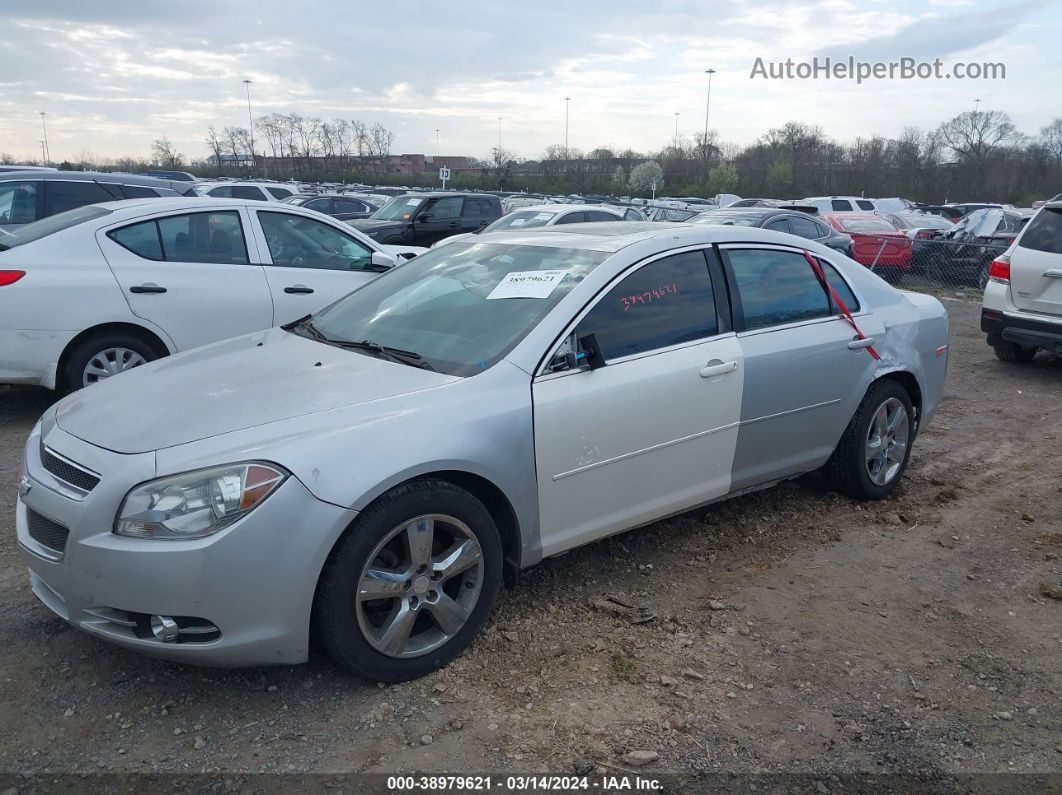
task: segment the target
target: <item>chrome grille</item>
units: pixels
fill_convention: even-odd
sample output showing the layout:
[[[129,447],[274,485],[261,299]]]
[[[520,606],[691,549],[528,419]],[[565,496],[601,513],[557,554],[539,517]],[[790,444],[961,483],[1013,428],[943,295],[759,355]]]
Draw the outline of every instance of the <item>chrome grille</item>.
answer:
[[[61,481],[87,493],[91,491],[100,482],[100,477],[56,455],[42,444],[40,448],[41,461],[45,470]]]
[[[69,531],[66,527],[30,509],[27,509],[27,521],[29,535],[41,545],[58,553],[64,553]]]

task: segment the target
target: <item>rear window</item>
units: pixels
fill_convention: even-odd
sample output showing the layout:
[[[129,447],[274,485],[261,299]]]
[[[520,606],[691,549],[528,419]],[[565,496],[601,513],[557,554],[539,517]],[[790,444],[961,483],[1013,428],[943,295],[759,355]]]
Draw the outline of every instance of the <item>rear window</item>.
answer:
[[[35,241],[47,236],[85,222],[100,218],[111,214],[111,210],[89,205],[54,215],[33,223],[28,224],[5,236],[0,236],[0,250],[4,250]]]
[[[867,233],[895,233],[896,229],[891,225],[883,220],[865,219],[841,218],[839,221],[846,232]]]
[[[1062,208],[1043,208],[1029,223],[1019,241],[1019,247],[1056,254],[1062,254]]]

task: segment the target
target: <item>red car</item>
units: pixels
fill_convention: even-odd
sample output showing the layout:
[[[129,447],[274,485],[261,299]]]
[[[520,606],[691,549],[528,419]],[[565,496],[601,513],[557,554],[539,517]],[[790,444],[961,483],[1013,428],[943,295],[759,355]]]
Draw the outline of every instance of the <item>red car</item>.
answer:
[[[838,231],[850,235],[853,240],[854,259],[858,262],[872,268],[874,272],[890,283],[899,283],[904,273],[912,269],[912,244],[903,231],[899,230],[881,216],[868,213],[847,212],[823,213],[822,218]]]

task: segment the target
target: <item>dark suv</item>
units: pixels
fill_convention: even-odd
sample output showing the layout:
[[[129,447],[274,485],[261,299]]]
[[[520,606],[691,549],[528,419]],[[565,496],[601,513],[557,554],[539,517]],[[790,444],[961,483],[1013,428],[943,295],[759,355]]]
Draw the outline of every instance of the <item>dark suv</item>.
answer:
[[[477,231],[500,217],[502,213],[500,200],[496,195],[472,193],[431,192],[396,196],[366,219],[348,221],[349,225],[363,232],[378,242],[385,244],[428,246],[450,235]]]
[[[131,174],[63,171],[28,171],[0,173],[0,229],[8,229],[89,204],[127,199],[192,195],[192,183],[171,181]]]

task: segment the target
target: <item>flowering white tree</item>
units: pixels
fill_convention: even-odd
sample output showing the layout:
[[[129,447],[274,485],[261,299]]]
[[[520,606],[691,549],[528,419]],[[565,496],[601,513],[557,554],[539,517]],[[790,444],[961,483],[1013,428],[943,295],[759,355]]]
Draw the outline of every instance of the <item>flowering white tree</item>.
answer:
[[[658,191],[663,188],[664,180],[663,171],[658,162],[654,161],[645,161],[633,167],[630,172],[629,185],[632,195],[650,194],[654,188]]]

